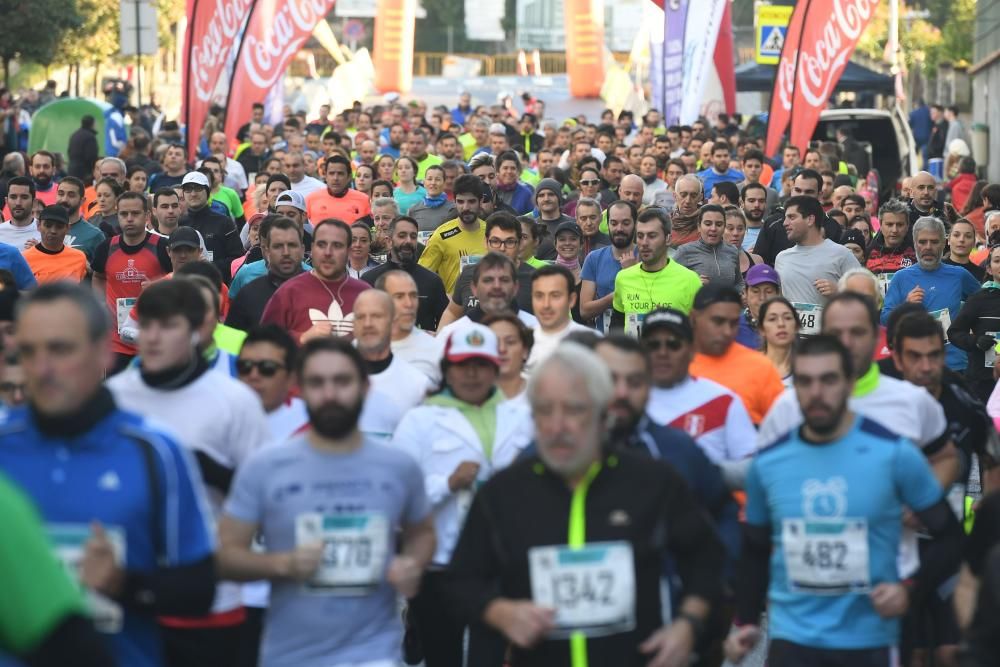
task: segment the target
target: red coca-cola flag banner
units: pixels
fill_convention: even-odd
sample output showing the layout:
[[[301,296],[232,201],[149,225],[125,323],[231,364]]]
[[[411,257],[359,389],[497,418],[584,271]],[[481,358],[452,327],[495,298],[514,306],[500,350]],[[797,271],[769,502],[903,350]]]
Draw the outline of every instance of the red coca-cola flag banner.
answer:
[[[812,0],[810,10],[803,26],[795,81],[790,136],[791,143],[804,149],[814,132],[821,112],[826,106],[860,38],[876,12],[880,0]]]
[[[333,7],[335,0],[257,0],[250,17],[235,65],[226,106],[225,134],[230,138],[235,137],[240,127],[249,121],[253,102],[263,103],[267,95],[284,71],[291,59],[308,39],[318,22],[324,19]]]
[[[787,29],[779,63],[777,66],[769,113],[765,149],[765,154],[770,157],[776,154],[779,148],[783,134],[788,127],[792,112],[797,62],[802,35],[802,29],[805,18],[809,13],[813,0],[800,0],[796,6]]]
[[[239,32],[247,12],[251,10],[256,0],[187,0],[187,27],[184,46],[182,118],[186,128],[188,155],[189,160],[193,160],[201,137],[201,132],[211,104],[212,96],[228,57],[239,38]]]

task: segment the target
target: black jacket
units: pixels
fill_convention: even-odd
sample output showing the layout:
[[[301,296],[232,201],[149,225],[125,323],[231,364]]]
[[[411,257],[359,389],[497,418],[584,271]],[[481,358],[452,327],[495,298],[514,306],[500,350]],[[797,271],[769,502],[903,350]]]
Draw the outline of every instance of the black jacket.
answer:
[[[952,321],[947,333],[949,341],[958,348],[968,352],[968,364],[966,375],[973,393],[983,401],[987,401],[994,384],[992,367],[985,367],[985,352],[977,346],[977,339],[989,335],[1000,340],[1000,289],[986,288],[970,296]]]
[[[210,253],[211,261],[219,269],[224,281],[228,284],[231,280],[230,272],[232,261],[245,253],[239,234],[232,219],[214,211],[207,205],[201,209],[194,211],[190,210],[180,221],[180,225],[193,227],[201,234],[204,240],[206,250]]]
[[[411,266],[406,267],[395,262],[390,258],[383,264],[367,272],[361,276],[362,280],[373,286],[380,275],[392,270],[401,270],[409,274],[417,284],[419,300],[416,326],[425,331],[432,332],[436,331],[441,315],[447,307],[449,300],[441,278],[435,273],[415,263]]]
[[[72,134],[69,140],[67,153],[68,157],[68,166],[67,171],[68,175],[79,178],[85,182],[89,182],[93,175],[93,169],[99,154],[96,131],[92,129],[81,127]]]
[[[632,546],[635,568],[635,630],[587,639],[589,664],[622,667],[646,665],[649,657],[640,654],[637,647],[662,625],[659,581],[665,556],[671,556],[685,588],[684,593],[715,601],[721,590],[724,551],[709,517],[677,472],[670,466],[631,452],[620,451],[608,456],[586,491],[583,518],[585,543],[624,541]],[[573,494],[563,479],[549,471],[536,456],[515,463],[486,482],[477,492],[451,561],[449,594],[456,614],[471,624],[470,654],[478,652],[477,645],[491,647],[487,656],[471,655],[470,664],[492,667],[501,665],[503,653],[495,654],[499,634],[482,624],[483,612],[497,597],[519,600],[533,599],[528,554],[533,547],[566,544]],[[519,667],[569,667],[570,661],[569,640],[546,640],[530,651],[514,649],[510,663]]]
[[[265,307],[270,298],[285,281],[280,279],[269,272],[249,282],[241,289],[231,303],[225,324],[234,328],[246,331],[259,324]]]

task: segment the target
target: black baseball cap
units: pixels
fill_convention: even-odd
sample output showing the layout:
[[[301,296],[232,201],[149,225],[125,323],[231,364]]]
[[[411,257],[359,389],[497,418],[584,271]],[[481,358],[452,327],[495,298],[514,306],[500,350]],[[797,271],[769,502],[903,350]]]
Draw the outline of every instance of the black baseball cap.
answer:
[[[65,208],[60,205],[51,205],[44,207],[39,216],[40,221],[48,220],[67,225],[69,225],[68,214]]]
[[[670,308],[657,308],[647,314],[643,320],[640,333],[643,338],[660,328],[666,329],[679,336],[689,342],[693,341],[693,330],[688,316],[678,310]]]
[[[186,246],[199,249],[201,248],[201,240],[197,232],[194,228],[186,226],[180,226],[169,237],[167,243],[167,248],[173,248],[182,246]]]

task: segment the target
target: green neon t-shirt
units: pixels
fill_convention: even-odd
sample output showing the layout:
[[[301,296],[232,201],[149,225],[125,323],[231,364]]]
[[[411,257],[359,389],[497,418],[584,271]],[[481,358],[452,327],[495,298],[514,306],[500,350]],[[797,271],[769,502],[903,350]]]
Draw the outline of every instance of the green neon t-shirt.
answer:
[[[696,273],[674,261],[669,261],[662,270],[652,273],[645,271],[639,263],[619,272],[616,277],[613,304],[614,310],[626,314],[635,313],[643,315],[658,307],[668,307],[676,309],[686,314],[690,312],[695,296],[702,286],[700,278]]]

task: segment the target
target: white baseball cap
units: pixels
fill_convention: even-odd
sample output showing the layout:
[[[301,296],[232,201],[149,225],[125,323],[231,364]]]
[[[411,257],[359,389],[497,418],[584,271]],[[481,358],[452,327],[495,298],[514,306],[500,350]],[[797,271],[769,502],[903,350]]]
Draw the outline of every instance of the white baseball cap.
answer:
[[[184,177],[181,184],[183,186],[189,184],[195,184],[210,189],[210,185],[206,175],[197,171],[193,171],[187,173]]]
[[[305,213],[307,210],[305,199],[301,193],[291,190],[285,190],[278,195],[274,203],[275,208],[280,205],[284,205],[293,207]]]
[[[453,363],[460,363],[473,358],[485,359],[499,367],[499,359],[498,340],[494,332],[486,326],[475,323],[470,323],[453,331],[449,337],[444,350],[444,358]]]

